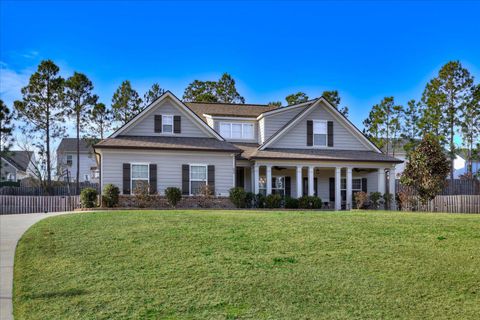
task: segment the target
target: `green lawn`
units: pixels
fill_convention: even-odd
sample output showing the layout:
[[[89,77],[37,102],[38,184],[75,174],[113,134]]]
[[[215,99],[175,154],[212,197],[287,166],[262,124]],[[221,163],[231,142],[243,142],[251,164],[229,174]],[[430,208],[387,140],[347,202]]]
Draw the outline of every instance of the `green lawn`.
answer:
[[[14,285],[14,313],[16,319],[253,319],[394,319],[477,319],[480,314],[480,215],[421,214],[381,212],[343,212],[167,211],[125,211],[119,212],[85,213],[54,217],[39,222],[24,235],[17,248]]]

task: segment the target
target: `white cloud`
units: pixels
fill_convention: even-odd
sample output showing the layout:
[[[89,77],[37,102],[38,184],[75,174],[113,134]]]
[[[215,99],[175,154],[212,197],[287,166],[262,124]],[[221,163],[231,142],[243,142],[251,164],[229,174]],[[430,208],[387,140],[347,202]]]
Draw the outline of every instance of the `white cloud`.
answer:
[[[10,107],[13,105],[13,101],[21,98],[21,89],[28,84],[29,78],[31,74],[31,70],[27,69],[19,71],[14,70],[9,68],[7,64],[3,62],[0,62],[0,96],[5,103]]]

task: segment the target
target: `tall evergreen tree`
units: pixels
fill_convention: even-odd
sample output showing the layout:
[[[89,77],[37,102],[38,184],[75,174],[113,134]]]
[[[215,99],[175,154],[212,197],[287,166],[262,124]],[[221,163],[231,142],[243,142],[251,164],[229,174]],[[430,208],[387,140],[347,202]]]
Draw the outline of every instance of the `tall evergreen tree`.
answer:
[[[112,123],[112,112],[102,103],[98,103],[90,110],[89,117],[89,122],[88,131],[90,134],[91,138],[103,140],[107,132],[111,129]]]
[[[81,73],[75,72],[72,76],[65,81],[65,87],[66,115],[73,119],[75,123],[76,135],[77,167],[76,165],[76,180],[77,190],[80,191],[80,139],[81,129],[84,127],[88,120],[88,115],[92,107],[96,104],[98,97],[93,92],[94,86],[87,76]]]
[[[321,95],[337,109],[346,117],[348,117],[349,110],[347,106],[340,107],[341,99],[341,98],[338,91],[337,90],[334,90],[330,91],[324,91]]]
[[[147,106],[160,97],[165,91],[166,90],[162,89],[158,83],[154,83],[148,91],[144,94],[143,105],[145,107]]]
[[[185,91],[184,90],[183,100],[189,102],[208,102],[231,103],[245,103],[245,99],[237,92],[235,81],[228,73],[224,73],[218,81],[204,81],[196,80],[189,84]]]
[[[378,148],[382,148],[386,145],[382,135],[382,127],[384,123],[384,111],[379,104],[375,104],[372,108],[367,118],[363,122],[364,128],[363,132]]]
[[[0,157],[6,157],[8,154],[13,142],[12,133],[14,127],[12,123],[13,118],[13,114],[4,102],[0,98]],[[0,160],[0,174],[2,174],[2,169],[3,161]],[[4,178],[0,176],[0,181]]]
[[[417,140],[420,134],[419,123],[421,108],[421,103],[417,102],[413,99],[407,102],[407,107],[403,113],[403,117],[404,121],[403,123],[401,136],[405,143],[403,148],[408,155],[414,148],[417,143]]]
[[[282,105],[283,104],[279,101],[272,101],[267,104],[270,106],[281,107]]]
[[[301,92],[297,92],[297,93],[286,96],[285,100],[287,101],[288,105],[292,105],[302,103],[308,101],[309,98],[305,93]]]
[[[424,93],[424,99],[427,103],[427,109],[434,107],[432,111],[428,110],[427,114],[431,113],[438,117],[437,113],[440,111],[441,116],[437,132],[441,136],[442,140],[449,149],[450,163],[450,178],[454,179],[454,161],[456,157],[456,146],[454,140],[455,135],[458,130],[460,123],[460,116],[464,113],[462,109],[470,98],[472,93],[473,79],[468,70],[464,68],[459,61],[451,61],[442,67],[439,72],[437,77],[431,80],[427,86]],[[434,116],[433,121],[439,121]]]
[[[47,189],[50,193],[52,170],[51,143],[53,139],[62,136],[65,130],[62,117],[64,104],[64,80],[59,74],[59,67],[54,64],[51,60],[45,60],[40,63],[36,72],[30,77],[28,85],[21,90],[22,96],[22,100],[13,102],[19,119],[24,123],[20,128],[24,134],[30,137],[39,151],[39,158],[43,160],[46,168],[47,182]]]
[[[142,100],[139,96],[138,92],[133,89],[129,80],[125,80],[115,92],[112,99],[112,107],[113,119],[118,122],[120,126],[125,124],[137,114],[140,112]]]
[[[228,73],[224,73],[218,81],[216,85],[216,94],[218,98],[219,102],[226,103],[238,103],[245,104],[245,99],[238,92],[236,88],[235,80]]]
[[[480,84],[473,87],[471,96],[462,109],[463,113],[462,116],[461,127],[461,131],[463,138],[463,143],[467,151],[467,173],[473,173],[472,163],[474,156],[475,148],[475,144],[480,142],[479,140],[480,136]]]

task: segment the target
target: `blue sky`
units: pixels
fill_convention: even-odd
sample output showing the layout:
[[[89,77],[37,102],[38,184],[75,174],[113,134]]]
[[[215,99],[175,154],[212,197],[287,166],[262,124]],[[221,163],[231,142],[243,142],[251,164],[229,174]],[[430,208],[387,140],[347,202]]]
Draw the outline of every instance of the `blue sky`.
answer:
[[[230,73],[237,81],[239,91],[250,104],[281,100],[289,93],[304,91],[311,97],[318,97],[324,89],[339,89],[344,104],[350,107],[350,119],[359,126],[372,106],[385,96],[394,96],[398,102],[404,104],[411,98],[419,98],[427,81],[434,76],[441,66],[450,60],[460,60],[480,82],[480,2],[467,1],[387,2],[326,2],[274,2],[177,2],[131,1],[79,2],[1,1],[0,20],[0,91],[2,99],[10,105],[13,100],[19,97],[20,89],[42,59],[52,59],[60,66],[64,77],[76,71],[87,74],[94,83],[96,92],[106,104],[110,104],[112,95],[123,79],[129,79],[141,95],[155,81],[181,98],[185,86],[193,80],[215,80],[224,72]]]

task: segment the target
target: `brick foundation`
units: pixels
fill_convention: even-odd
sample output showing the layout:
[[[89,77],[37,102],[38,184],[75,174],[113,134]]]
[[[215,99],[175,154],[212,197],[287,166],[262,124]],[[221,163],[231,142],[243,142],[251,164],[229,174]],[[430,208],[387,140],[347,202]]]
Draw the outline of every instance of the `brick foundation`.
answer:
[[[235,207],[228,197],[217,197],[207,198],[200,196],[187,196],[182,198],[176,207],[181,209],[198,208],[234,209]],[[147,203],[139,205],[136,200],[135,196],[129,195],[120,195],[118,207],[131,208],[139,208],[139,207],[151,209],[170,209],[171,207],[168,203],[166,197],[157,195],[151,196],[151,200]]]

